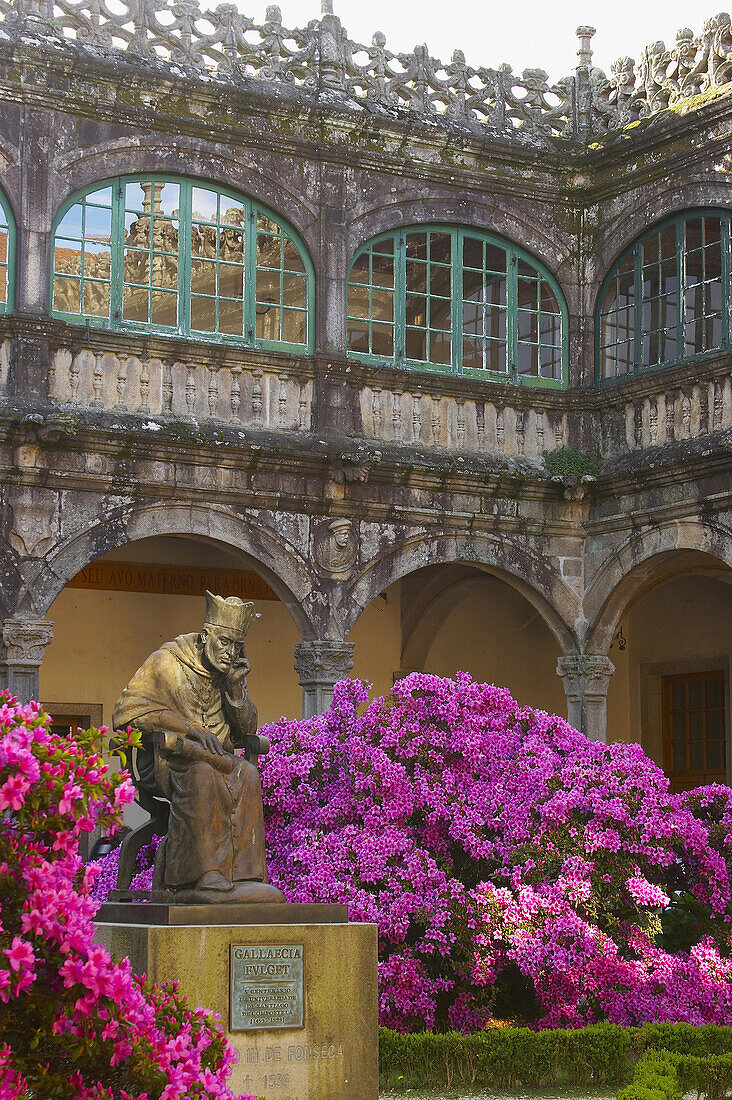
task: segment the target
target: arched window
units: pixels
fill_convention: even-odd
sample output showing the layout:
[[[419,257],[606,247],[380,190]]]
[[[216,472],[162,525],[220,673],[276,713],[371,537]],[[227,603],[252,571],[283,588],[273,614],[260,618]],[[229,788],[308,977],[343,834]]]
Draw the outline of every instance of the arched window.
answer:
[[[557,283],[541,264],[513,245],[491,235],[456,227],[433,226],[408,228],[379,236],[363,245],[355,255],[348,278],[348,354],[368,362],[392,361],[397,366],[427,369],[485,379],[554,386],[566,384],[567,309]]]
[[[14,286],[15,248],[15,223],[9,206],[2,192],[0,192],[0,313],[8,313],[13,309]]]
[[[64,205],[55,224],[53,259],[53,315],[68,320],[121,329],[147,328],[166,333],[302,352],[312,347],[313,268],[306,250],[294,231],[270,212],[243,197],[214,186],[179,178],[158,176],[145,178],[117,178],[75,196]]]
[[[730,281],[730,213],[713,210],[688,212],[666,221],[627,247],[610,269],[601,287],[596,314],[596,357],[598,381],[607,381],[645,369],[667,366],[729,347]]]

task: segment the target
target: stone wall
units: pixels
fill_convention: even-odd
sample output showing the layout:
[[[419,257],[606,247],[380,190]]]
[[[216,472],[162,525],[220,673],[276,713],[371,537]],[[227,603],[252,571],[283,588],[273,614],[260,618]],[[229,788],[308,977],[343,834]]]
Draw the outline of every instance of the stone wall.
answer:
[[[323,94],[214,78],[167,63],[145,63],[128,47],[124,57],[92,40],[74,44],[47,29],[0,38],[0,181],[18,225],[15,311],[0,319],[0,454],[4,540],[0,549],[0,602],[6,676],[12,688],[32,695],[51,628],[45,616],[69,579],[96,558],[145,537],[192,535],[233,549],[266,579],[288,609],[300,638],[295,662],[309,711],[325,704],[331,684],[352,667],[352,632],[362,612],[387,588],[429,566],[434,604],[455,567],[492,573],[510,584],[541,616],[557,645],[571,719],[602,738],[612,639],[624,609],[660,574],[732,565],[730,462],[732,385],[729,353],[595,387],[593,312],[603,276],[623,247],[660,218],[694,207],[731,205],[728,154],[732,112],[719,65],[706,90],[722,89],[686,110],[649,109],[640,125],[605,133],[544,136],[532,142],[493,126],[434,126],[428,112],[371,111]],[[237,190],[269,207],[296,229],[311,255],[316,277],[315,352],[300,356],[145,333],[107,331],[53,320],[49,314],[52,224],[61,204],[82,187],[120,175],[155,171],[197,177]],[[427,222],[474,227],[503,236],[544,263],[560,283],[569,311],[569,387],[550,390],[356,362],[346,354],[345,285],[355,248],[379,232]],[[402,606],[402,668],[413,667],[414,655],[408,585]],[[566,448],[585,453],[586,469],[546,467],[545,454]],[[336,546],[333,519],[349,519],[345,546]],[[62,5],[64,34],[78,16]],[[716,47],[694,47],[710,62]]]

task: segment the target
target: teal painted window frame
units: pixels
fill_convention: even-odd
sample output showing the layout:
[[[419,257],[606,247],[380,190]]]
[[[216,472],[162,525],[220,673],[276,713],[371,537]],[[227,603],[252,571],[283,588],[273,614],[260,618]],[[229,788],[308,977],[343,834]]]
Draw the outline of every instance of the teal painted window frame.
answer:
[[[437,223],[427,223],[407,226],[380,234],[362,243],[355,252],[348,271],[346,291],[346,316],[347,338],[350,319],[365,324],[368,319],[351,317],[348,307],[348,296],[353,268],[361,256],[382,242],[392,241],[394,252],[394,304],[393,321],[394,347],[392,356],[348,349],[348,357],[364,363],[382,366],[388,364],[401,369],[459,376],[507,384],[556,389],[566,388],[568,381],[568,355],[569,323],[566,301],[557,280],[545,266],[527,251],[497,235],[471,227]],[[406,236],[411,233],[443,233],[451,236],[451,363],[443,364],[408,358],[406,354]],[[463,366],[463,242],[468,239],[484,242],[506,253],[506,323],[507,371],[495,371],[483,368],[468,368]],[[550,287],[555,298],[561,320],[561,379],[518,373],[518,271],[519,263],[525,264]],[[371,315],[368,320],[368,332],[372,332],[373,320]],[[372,308],[372,293],[369,289],[370,312]]]
[[[0,211],[3,221],[0,225],[0,231],[6,229],[8,234],[6,258],[6,291],[5,302],[0,302],[0,315],[8,314],[13,311],[15,302],[16,247],[17,233],[15,221],[10,205],[4,193],[0,190]]]
[[[731,278],[732,212],[719,207],[705,207],[685,210],[658,223],[633,240],[617,257],[606,273],[597,296],[594,316],[595,332],[595,382],[598,387],[613,385],[632,378],[686,363],[693,363],[727,351],[732,345],[730,329],[732,296]],[[721,307],[720,345],[689,355],[685,353],[686,293],[689,288],[686,281],[685,225],[698,218],[719,218],[721,223],[720,264]],[[643,296],[643,245],[655,238],[661,239],[663,232],[673,227],[676,235],[675,259],[677,284],[674,328],[676,355],[656,363],[643,363],[644,306],[657,299]],[[604,376],[603,341],[602,322],[605,299],[611,284],[629,259],[633,261],[633,303],[626,307],[633,315],[632,334],[633,360],[631,369],[621,374]]]
[[[53,224],[51,255],[51,316],[68,322],[117,331],[143,332],[186,337],[207,342],[310,355],[314,348],[315,326],[315,271],[306,245],[295,229],[279,215],[246,195],[204,179],[161,173],[137,173],[99,180],[70,196],[59,209]],[[125,187],[131,183],[170,183],[179,186],[178,229],[177,272],[177,322],[176,326],[129,320],[123,318],[123,266],[125,246]],[[191,324],[191,280],[192,193],[194,188],[210,191],[244,206],[244,279],[243,308],[244,330],[243,335],[194,329]],[[55,245],[59,228],[66,215],[74,206],[111,187],[112,191],[111,206],[111,259],[109,316],[105,317],[81,312],[69,312],[54,308]],[[256,337],[256,285],[258,268],[256,261],[258,217],[265,218],[279,227],[283,235],[294,243],[304,268],[305,288],[305,341],[300,343]],[[219,259],[217,254],[216,269],[218,273]]]

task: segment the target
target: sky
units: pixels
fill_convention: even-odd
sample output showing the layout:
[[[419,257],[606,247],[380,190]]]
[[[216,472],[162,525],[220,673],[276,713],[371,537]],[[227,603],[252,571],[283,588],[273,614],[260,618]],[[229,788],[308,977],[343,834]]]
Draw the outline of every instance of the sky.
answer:
[[[388,47],[395,52],[408,52],[418,43],[427,43],[431,54],[447,62],[455,48],[462,49],[469,64],[494,68],[506,61],[516,73],[526,68],[543,68],[553,81],[568,74],[576,64],[576,27],[586,23],[598,29],[593,41],[594,63],[607,72],[617,56],[632,56],[637,62],[643,46],[660,39],[672,46],[679,28],[689,26],[697,35],[705,20],[719,11],[719,1],[671,0],[505,0],[501,5],[492,0],[333,0],[334,8],[352,39],[368,43],[376,30],[386,33]],[[301,26],[320,14],[320,0],[279,0],[285,26]],[[258,22],[264,18],[266,0],[237,0],[241,10]]]

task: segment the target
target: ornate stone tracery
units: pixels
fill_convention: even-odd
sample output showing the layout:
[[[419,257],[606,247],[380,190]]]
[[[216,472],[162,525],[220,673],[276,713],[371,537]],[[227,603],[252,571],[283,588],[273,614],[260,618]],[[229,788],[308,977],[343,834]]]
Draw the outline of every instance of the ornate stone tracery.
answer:
[[[424,117],[468,130],[498,132],[522,142],[544,143],[557,136],[581,141],[599,136],[726,84],[732,76],[732,25],[726,12],[707,20],[699,36],[684,27],[670,49],[661,40],[646,47],[637,66],[631,57],[619,58],[608,76],[592,64],[591,27],[579,27],[579,64],[574,73],[551,84],[544,69],[530,67],[519,74],[503,63],[496,68],[470,66],[459,49],[447,63],[431,56],[426,46],[418,46],[410,53],[395,53],[387,48],[385,35],[377,31],[368,45],[350,40],[338,17],[328,10],[302,28],[285,28],[279,6],[270,5],[261,25],[227,2],[203,11],[196,0],[124,0],[115,11],[103,0],[0,0],[0,27],[11,36],[33,36],[88,51],[118,55],[170,67],[270,94],[276,84],[280,95],[306,99],[323,95],[353,109],[367,106],[393,116]]]

